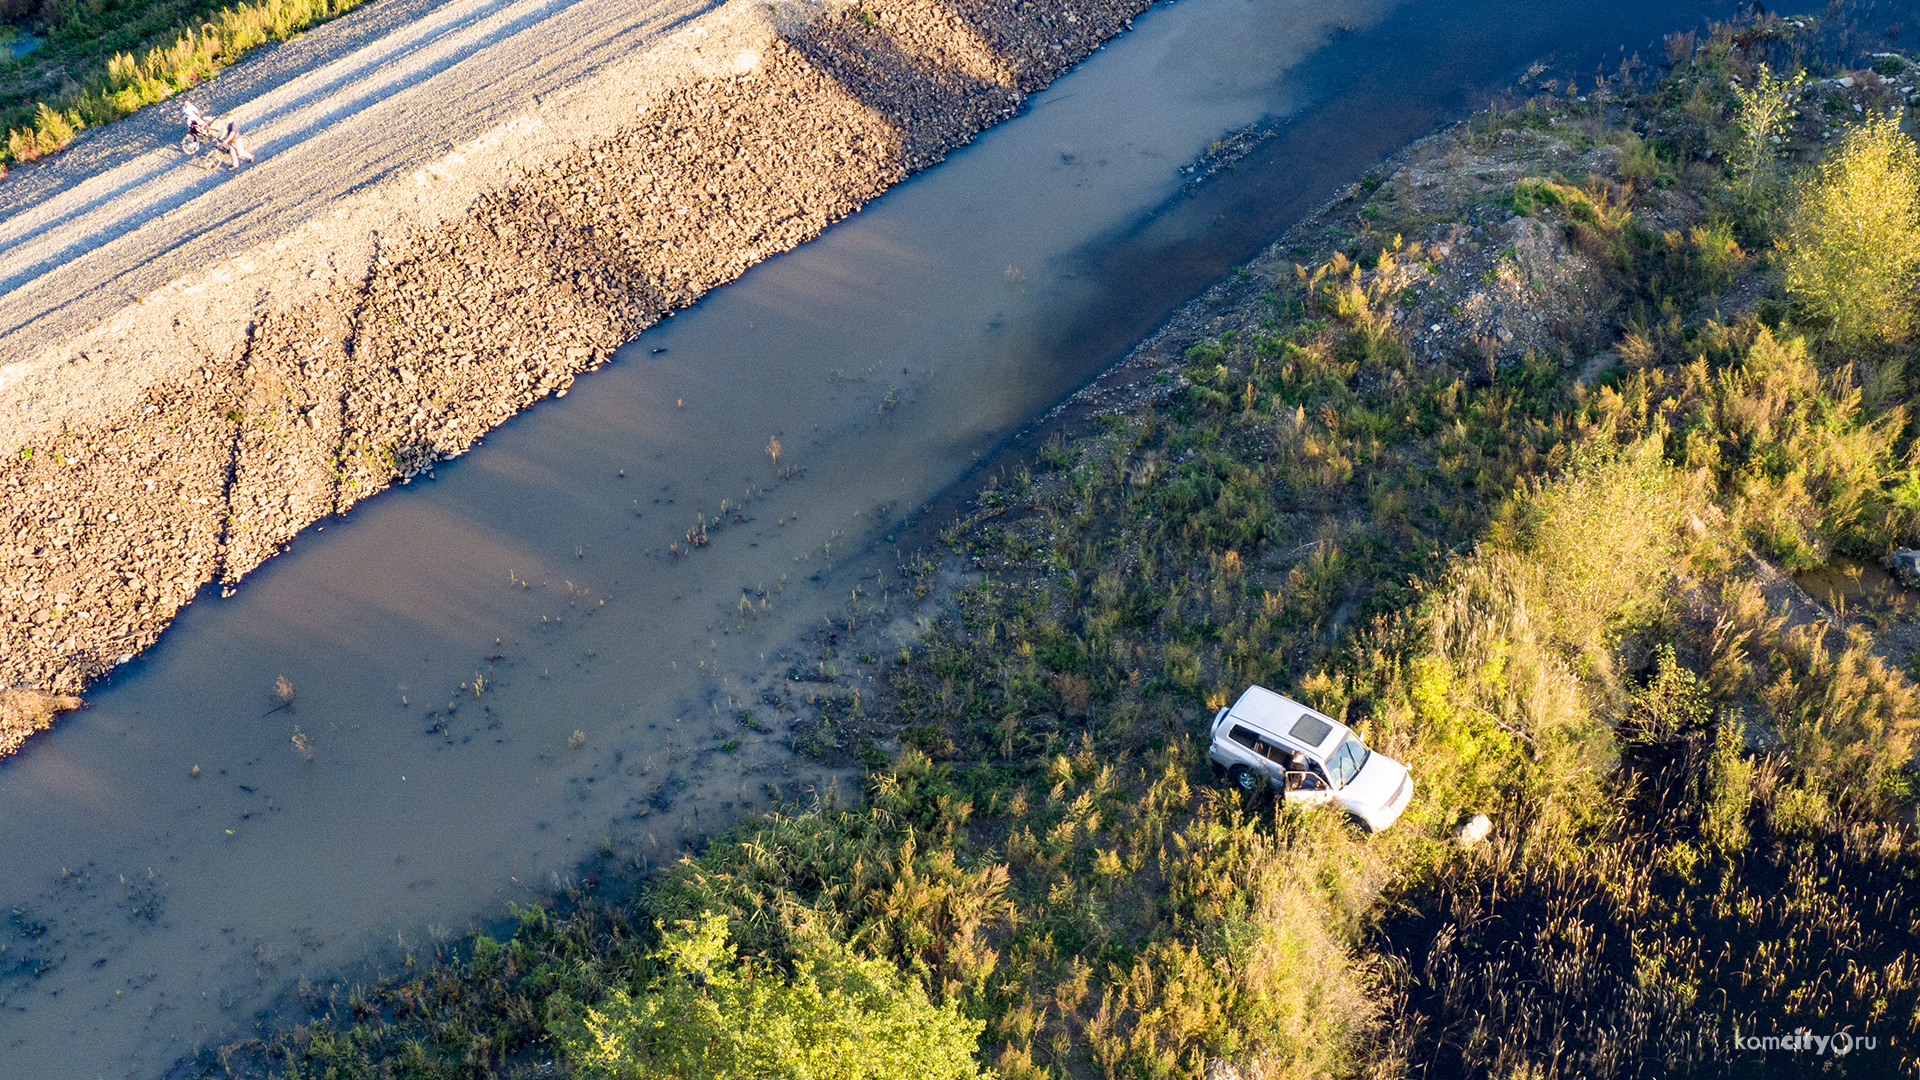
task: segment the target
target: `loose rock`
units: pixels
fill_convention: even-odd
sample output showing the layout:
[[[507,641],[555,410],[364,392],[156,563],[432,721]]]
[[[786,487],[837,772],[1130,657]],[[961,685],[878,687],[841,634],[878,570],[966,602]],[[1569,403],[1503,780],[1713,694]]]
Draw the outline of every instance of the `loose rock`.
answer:
[[[1456,830],[1455,838],[1461,847],[1472,847],[1484,841],[1492,830],[1492,821],[1486,814],[1476,814]]]

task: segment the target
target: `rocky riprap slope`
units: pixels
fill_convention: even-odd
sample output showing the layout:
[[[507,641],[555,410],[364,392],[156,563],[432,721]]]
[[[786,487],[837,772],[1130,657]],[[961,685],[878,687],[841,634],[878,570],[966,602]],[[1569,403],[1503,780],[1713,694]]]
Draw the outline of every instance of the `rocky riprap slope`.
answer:
[[[538,399],[559,393],[647,326],[770,255],[793,247],[1018,109],[1025,96],[1075,64],[1147,6],[1139,0],[1070,0],[1057,4],[870,0],[786,26],[747,74],[688,82],[667,92],[632,126],[474,202],[466,215],[385,248],[364,277],[254,322],[233,354],[206,360],[114,416],[69,418],[63,432],[0,458],[0,684],[71,694],[153,642],[181,606],[209,581],[231,586],[312,523],[470,447],[483,433]]]

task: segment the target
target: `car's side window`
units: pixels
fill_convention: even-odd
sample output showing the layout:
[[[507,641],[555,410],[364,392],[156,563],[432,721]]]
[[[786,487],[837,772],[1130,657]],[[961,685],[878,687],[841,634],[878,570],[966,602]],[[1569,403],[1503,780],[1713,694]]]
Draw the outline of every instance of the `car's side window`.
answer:
[[[1283,765],[1287,763],[1289,756],[1288,752],[1267,742],[1254,732],[1246,728],[1237,725],[1231,730],[1229,738],[1270,760]]]

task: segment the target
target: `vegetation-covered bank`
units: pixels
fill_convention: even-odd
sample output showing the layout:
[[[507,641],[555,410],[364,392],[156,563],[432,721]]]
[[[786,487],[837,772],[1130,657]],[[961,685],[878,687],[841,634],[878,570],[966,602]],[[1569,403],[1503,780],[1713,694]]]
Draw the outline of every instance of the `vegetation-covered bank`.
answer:
[[[952,542],[980,579],[920,647],[897,656],[883,701],[851,694],[795,731],[812,748],[899,744],[854,803],[800,807],[746,822],[628,902],[574,896],[377,986],[312,993],[304,1022],[283,1036],[204,1056],[205,1073],[341,1076],[624,1075],[862,1076],[877,1031],[919,1057],[896,1072],[1017,1077],[1557,1076],[1904,1075],[1920,1071],[1911,743],[1920,697],[1893,657],[1906,625],[1898,609],[1814,606],[1790,575],[1865,562],[1915,539],[1920,473],[1908,408],[1920,165],[1892,105],[1912,91],[1907,60],[1803,85],[1763,67],[1794,28],[1771,19],[1671,41],[1672,74],[1646,88],[1621,79],[1496,110],[1406,154],[1217,290],[1138,358],[1141,392],[987,490]],[[1284,689],[1347,721],[1415,773],[1419,792],[1403,821],[1379,836],[1227,793],[1206,766],[1205,720],[1250,681]],[[1476,813],[1496,823],[1483,843],[1455,838]]]

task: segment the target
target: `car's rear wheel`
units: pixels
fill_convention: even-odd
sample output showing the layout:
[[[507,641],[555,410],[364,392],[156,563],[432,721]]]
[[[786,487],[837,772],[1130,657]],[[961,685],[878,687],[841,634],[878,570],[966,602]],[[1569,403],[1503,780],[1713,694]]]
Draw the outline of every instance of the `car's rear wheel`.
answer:
[[[1264,773],[1244,765],[1235,765],[1228,770],[1228,779],[1234,788],[1246,796],[1253,797],[1265,792],[1268,786],[1268,780]]]

